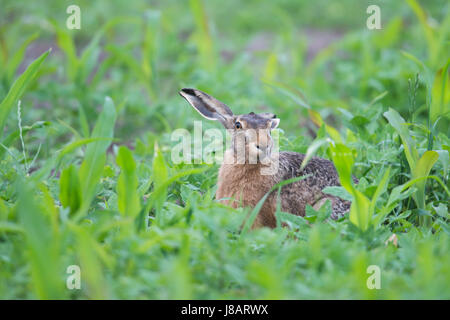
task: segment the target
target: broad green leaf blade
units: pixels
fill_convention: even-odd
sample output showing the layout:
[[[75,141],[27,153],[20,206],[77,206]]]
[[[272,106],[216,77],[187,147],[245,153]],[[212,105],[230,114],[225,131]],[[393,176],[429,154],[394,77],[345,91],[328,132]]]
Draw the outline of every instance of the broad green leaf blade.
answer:
[[[167,187],[168,186],[164,187],[164,183],[168,177],[168,173],[166,164],[162,153],[157,144],[155,144],[155,156],[153,161],[152,170],[152,178],[154,185],[155,190],[159,189],[160,190],[158,194],[153,194],[152,198],[155,204],[156,216],[158,220],[158,215],[162,208],[164,202],[167,196]]]
[[[418,159],[418,153],[414,143],[411,137],[407,126],[404,120],[396,110],[390,108],[384,115],[392,126],[397,132],[400,136],[405,150],[405,154],[411,170],[414,168]]]
[[[80,69],[80,81],[87,81],[89,76],[92,72],[94,68],[98,67],[98,57],[100,53],[100,48],[99,44],[102,37],[104,33],[104,29],[103,28],[97,31],[88,45],[84,50],[79,59]]]
[[[7,78],[10,82],[12,80],[16,72],[24,57],[25,53],[26,50],[30,43],[37,39],[39,36],[39,32],[36,32],[27,38],[22,44],[19,49],[18,49],[7,63]]]
[[[425,38],[427,42],[428,47],[429,57],[432,63],[436,60],[437,54],[438,45],[436,36],[435,36],[432,28],[428,22],[429,20],[425,12],[418,2],[417,0],[406,0],[406,1],[416,15],[424,32]]]
[[[332,141],[328,138],[323,138],[325,139],[320,139],[316,140],[313,142],[311,144],[308,148],[304,159],[303,159],[300,170],[303,170],[306,166],[309,161],[317,151],[320,147],[331,142]]]
[[[450,117],[450,89],[448,88],[449,76],[449,72],[450,58],[444,67],[436,73],[433,85],[431,92],[432,96],[430,111],[430,119],[431,123],[435,123],[439,116],[443,116]]]
[[[51,229],[51,225],[47,214],[42,206],[38,205],[37,199],[33,196],[34,192],[32,187],[23,181],[20,181],[17,188],[19,192],[18,207],[18,214],[20,223],[26,235],[27,246],[31,268],[32,281],[34,290],[36,295],[39,299],[59,299],[64,298],[63,282],[56,275],[61,274],[59,255],[57,251],[58,241],[53,236]]]
[[[56,34],[57,43],[59,47],[64,53],[66,56],[66,65],[68,77],[71,81],[75,82],[77,79],[77,74],[80,64],[80,62],[77,56],[75,44],[71,36],[65,28],[61,28],[56,20],[52,20],[51,22],[55,30]]]
[[[331,145],[330,149],[333,161],[339,176],[340,184],[353,196],[349,217],[350,221],[362,231],[366,231],[369,227],[373,211],[370,211],[370,200],[353,186],[352,181],[351,171],[354,161],[352,150],[343,144]]]
[[[432,168],[438,159],[440,155],[435,151],[426,151],[418,161],[416,166],[412,172],[412,179],[415,179],[428,176]],[[425,188],[426,180],[421,180],[416,183],[417,191],[413,197],[416,202],[418,207],[424,209],[425,207]]]
[[[147,80],[149,90],[149,94],[153,97],[155,96],[158,82],[157,81],[157,73],[156,66],[157,64],[158,50],[160,46],[159,41],[159,35],[161,16],[161,12],[157,10],[150,10],[146,12],[145,29],[142,48],[142,55],[141,66]]]
[[[38,121],[36,122],[30,126],[26,126],[22,127],[22,134],[23,136],[30,131],[36,129],[51,125],[50,124],[50,122],[46,121]],[[20,135],[20,131],[19,129],[9,134],[2,142],[3,146],[9,147]],[[0,148],[0,158],[2,157],[5,151],[5,149],[4,148]]]
[[[83,201],[82,212],[87,210],[94,195],[96,187],[100,179],[106,159],[106,152],[110,144],[110,140],[105,140],[101,139],[88,145],[86,149],[85,158],[81,165],[79,172],[82,190],[82,197]],[[106,97],[103,109],[96,123],[90,138],[113,138],[114,127],[116,119],[116,112],[114,104],[111,98]]]
[[[370,202],[368,198],[363,194],[359,191],[355,189],[353,193],[353,199],[350,210],[349,220],[362,231],[366,231],[368,229],[372,216],[372,212],[370,212]]]
[[[351,194],[344,188],[341,186],[327,186],[329,187],[325,187],[322,191],[323,193],[328,194],[333,196],[338,197],[344,200],[351,201],[353,198]]]
[[[154,207],[156,201],[161,201],[161,199],[165,200],[167,195],[167,189],[171,184],[185,176],[201,173],[207,169],[207,167],[200,169],[191,169],[180,172],[171,177],[164,181],[160,181],[155,185],[154,190],[148,200],[143,211],[141,211],[142,217],[139,218],[144,219],[146,214]],[[143,221],[139,221],[137,225],[143,225]],[[156,219],[159,223],[157,214]]]
[[[80,207],[82,202],[82,197],[78,172],[76,168],[72,165],[62,171],[60,178],[60,194],[59,194],[61,205],[66,208],[70,208],[70,212],[73,213],[77,211]]]
[[[352,193],[354,189],[352,184],[352,180],[351,171],[354,161],[352,150],[343,144],[338,143],[334,145],[330,143],[331,156],[339,176],[340,181],[341,185],[349,192]]]
[[[30,82],[35,78],[38,71],[40,67],[44,61],[51,51],[51,48],[31,63],[25,71],[14,83],[10,89],[8,93],[0,105],[0,137],[2,137],[4,128],[5,122],[10,112],[15,105],[17,101],[21,98]]]
[[[388,168],[382,178],[378,185],[370,203],[370,207],[369,211],[372,213],[374,212],[377,199],[378,199],[378,197],[386,191],[389,180],[390,168]]]
[[[65,146],[60,150],[59,150],[48,160],[46,162],[40,169],[33,173],[33,178],[37,181],[39,181],[49,174],[53,170],[58,170],[61,161],[65,155],[69,154],[78,148],[82,146],[93,142],[102,140],[111,142],[112,138],[87,138],[85,139],[79,139]]]
[[[69,222],[68,224],[76,238],[77,243],[76,250],[80,264],[80,268],[82,271],[83,281],[86,286],[87,295],[92,299],[106,299],[108,296],[108,286],[104,276],[103,266],[99,258],[98,242],[88,233],[86,229],[80,227]]]
[[[306,100],[306,99],[303,93],[297,88],[292,87],[287,84],[280,82],[272,80],[270,81],[266,79],[264,79],[264,83],[270,87],[281,93],[287,97],[291,99],[300,106],[308,110],[312,108],[311,107]]]
[[[138,188],[138,178],[136,172],[136,165],[131,152],[126,146],[120,146],[117,158],[117,164],[122,169],[118,179],[117,186],[118,204],[119,212],[124,216],[135,218],[139,213],[141,209]]]
[[[205,7],[203,1],[199,0],[190,0],[189,2],[192,15],[194,19],[195,25],[195,32],[193,35],[194,42],[196,43],[199,54],[200,64],[204,67],[209,70],[214,69],[216,63],[216,59],[214,49],[214,44],[213,39],[210,32],[209,27],[208,17],[205,11]]]
[[[112,138],[97,137],[93,138],[85,138],[79,139],[67,145],[62,149],[60,150],[58,154],[58,158],[59,160],[66,155],[72,152],[78,148],[84,145],[86,145],[94,142],[101,141],[109,142],[109,143],[114,139]]]

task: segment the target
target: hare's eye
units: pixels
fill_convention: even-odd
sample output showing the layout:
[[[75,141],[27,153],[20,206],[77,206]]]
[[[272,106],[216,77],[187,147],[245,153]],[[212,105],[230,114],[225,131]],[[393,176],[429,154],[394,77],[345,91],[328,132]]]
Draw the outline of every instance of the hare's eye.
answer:
[[[240,122],[236,122],[235,124],[235,128],[238,129],[242,128],[242,126]]]

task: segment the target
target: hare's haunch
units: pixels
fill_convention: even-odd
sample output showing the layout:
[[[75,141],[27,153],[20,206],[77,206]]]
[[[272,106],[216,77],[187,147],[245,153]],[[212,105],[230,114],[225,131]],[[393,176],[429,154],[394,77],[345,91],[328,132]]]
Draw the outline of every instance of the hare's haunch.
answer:
[[[198,90],[185,88],[179,92],[201,115],[210,120],[217,120],[232,132],[232,141],[231,148],[224,153],[224,161],[219,171],[216,199],[223,201],[234,207],[247,206],[254,207],[265,194],[270,191],[273,186],[287,179],[303,176],[307,178],[289,184],[282,187],[280,197],[282,210],[297,215],[304,216],[306,204],[312,205],[317,210],[327,199],[331,201],[333,210],[332,218],[336,219],[348,211],[351,203],[336,197],[322,193],[323,189],[328,186],[339,186],[340,182],[335,167],[331,161],[316,157],[311,158],[305,167],[301,168],[305,155],[293,152],[273,152],[273,141],[271,135],[271,130],[277,127],[280,121],[274,114],[270,113],[235,115],[228,106],[205,93]],[[265,201],[252,227],[276,227],[276,216],[277,192],[272,192]]]

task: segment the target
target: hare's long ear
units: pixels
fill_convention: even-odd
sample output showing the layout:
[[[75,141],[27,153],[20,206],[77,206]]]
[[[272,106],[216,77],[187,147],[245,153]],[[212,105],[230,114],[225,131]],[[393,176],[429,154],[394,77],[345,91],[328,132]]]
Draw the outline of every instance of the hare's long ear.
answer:
[[[275,118],[271,120],[271,129],[273,129],[277,128],[280,122],[280,119],[279,118]]]
[[[188,88],[184,88],[179,92],[181,96],[185,98],[202,116],[210,120],[219,120],[225,127],[230,129],[234,127],[233,118],[233,113],[229,107],[223,103],[203,92],[199,90]]]
[[[273,129],[277,128],[279,124],[280,120],[275,114],[271,113],[260,113],[259,115],[265,118],[269,119],[268,124],[268,128]]]
[[[274,119],[278,117],[275,114],[271,113],[260,113],[259,115],[266,118],[270,119]]]

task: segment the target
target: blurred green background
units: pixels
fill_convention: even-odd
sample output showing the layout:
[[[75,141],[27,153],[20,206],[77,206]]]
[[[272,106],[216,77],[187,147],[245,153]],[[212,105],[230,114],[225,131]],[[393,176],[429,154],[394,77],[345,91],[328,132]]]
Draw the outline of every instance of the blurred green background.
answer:
[[[66,117],[71,125],[79,107],[83,108],[90,124],[95,118],[95,108],[107,94],[118,104],[123,104],[124,116],[119,118],[119,137],[131,139],[149,130],[159,132],[164,126],[163,116],[171,127],[185,127],[192,123],[192,112],[179,98],[177,92],[183,86],[197,87],[218,97],[229,104],[237,113],[274,108],[282,118],[282,128],[298,129],[304,111],[285,95],[276,94],[270,85],[278,82],[301,91],[313,108],[323,110],[325,117],[335,109],[356,110],[384,91],[389,91],[384,102],[405,114],[408,105],[407,80],[421,69],[401,54],[403,50],[430,64],[435,69],[442,68],[448,55],[448,26],[442,23],[449,10],[447,1],[425,1],[422,8],[427,14],[427,21],[436,39],[430,42],[413,8],[404,1],[315,1],[273,1],[224,2],[214,1],[199,2],[195,1],[95,1],[36,1],[31,3],[18,1],[4,1],[1,12],[1,37],[3,62],[7,64],[24,42],[33,35],[37,36],[25,51],[25,57],[18,72],[49,48],[53,50],[42,72],[52,76],[42,78],[40,88],[29,98],[36,105],[23,115],[32,119],[41,118],[44,113],[46,120]],[[68,30],[65,26],[68,15],[65,10],[72,3],[81,7],[81,30]],[[381,10],[382,30],[368,30],[366,8],[371,4],[378,4]],[[100,43],[86,55],[84,63],[77,62],[94,38]],[[14,78],[10,75],[2,80],[1,93],[5,94]]]
[[[269,1],[171,1],[22,1],[2,0],[0,14],[0,120],[1,153],[0,157],[0,298],[28,299],[145,298],[216,298],[333,299],[450,298],[450,253],[448,216],[449,110],[448,72],[450,22],[449,1],[359,1],[291,0]],[[311,212],[307,220],[288,218],[294,228],[263,229],[239,235],[239,227],[248,210],[226,208],[214,201],[217,165],[172,164],[170,159],[171,133],[179,127],[192,131],[193,121],[202,119],[177,93],[182,87],[199,88],[226,103],[237,113],[274,111],[280,119],[281,148],[305,153],[314,141],[329,137],[344,144],[355,156],[354,174],[361,180],[358,189],[371,200],[385,173],[389,178],[374,211],[379,220],[368,230],[359,230],[347,220],[324,222],[327,212]],[[27,86],[13,99],[5,99],[19,76],[50,47],[52,52],[37,67]],[[412,149],[418,156],[435,149],[439,159],[431,161],[429,171],[414,170],[406,151]],[[70,291],[65,286],[67,265],[81,264],[83,289]],[[382,290],[368,290],[366,267],[376,263],[383,271]],[[74,3],[81,8],[81,30],[66,29],[66,8]],[[374,4],[380,6],[382,30],[367,30],[367,6]],[[392,107],[406,124],[399,126],[382,114]],[[426,184],[412,183],[400,191],[397,187],[429,174],[437,177]],[[330,159],[329,148],[322,144],[315,153]],[[400,246],[384,243],[393,233],[398,235]],[[203,122],[203,128],[218,127],[217,123]]]

